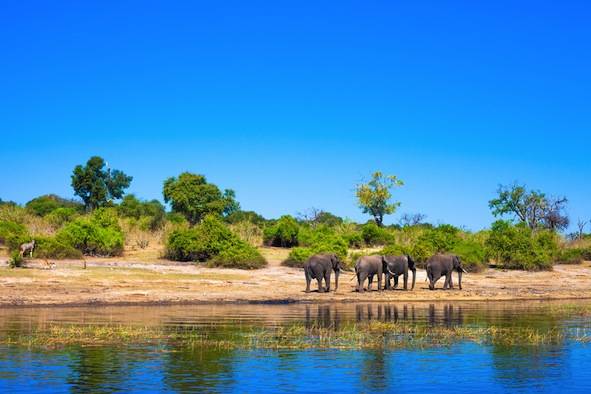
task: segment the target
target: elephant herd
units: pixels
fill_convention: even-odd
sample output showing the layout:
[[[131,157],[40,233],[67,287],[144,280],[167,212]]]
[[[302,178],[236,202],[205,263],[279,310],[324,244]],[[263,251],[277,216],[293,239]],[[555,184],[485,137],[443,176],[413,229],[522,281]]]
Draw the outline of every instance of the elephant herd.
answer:
[[[409,271],[412,273],[412,281],[411,290],[415,288],[416,276],[416,263],[409,255],[391,256],[372,255],[359,257],[355,265],[355,270],[357,281],[356,291],[364,292],[364,282],[368,282],[367,289],[371,290],[373,280],[377,275],[377,291],[392,289],[391,279],[394,279],[394,289],[398,288],[399,276],[403,277],[403,290],[408,290]],[[345,266],[336,254],[323,253],[314,255],[308,259],[304,265],[304,270],[306,281],[306,292],[310,292],[310,286],[312,279],[316,279],[319,292],[330,292],[331,278],[332,271],[335,275],[335,292],[337,289],[340,272]],[[445,290],[453,288],[452,273],[457,271],[459,289],[462,290],[462,273],[466,273],[458,256],[449,254],[436,254],[427,260],[426,271],[430,290],[435,290],[435,284],[441,277],[445,277],[443,288]],[[383,276],[385,276],[385,283],[382,287]]]

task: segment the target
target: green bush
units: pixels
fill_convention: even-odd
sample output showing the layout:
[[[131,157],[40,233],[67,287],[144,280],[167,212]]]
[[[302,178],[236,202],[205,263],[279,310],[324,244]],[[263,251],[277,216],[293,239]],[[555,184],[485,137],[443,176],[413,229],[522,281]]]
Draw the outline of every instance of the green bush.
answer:
[[[487,258],[496,262],[499,266],[509,269],[540,270],[544,270],[551,269],[557,250],[556,236],[546,231],[535,233],[530,228],[523,224],[515,225],[505,221],[500,220],[493,223],[489,236],[485,243]]]
[[[473,239],[463,239],[456,243],[451,252],[459,256],[462,262],[462,266],[469,272],[476,272],[484,270],[487,266],[487,260],[484,245]]]
[[[167,258],[178,261],[188,261],[203,262],[208,261],[210,266],[233,268],[251,269],[263,267],[267,263],[257,250],[236,235],[217,217],[210,215],[205,217],[201,223],[191,228],[180,228],[173,231],[168,237],[166,251]]]
[[[45,216],[59,208],[69,208],[81,214],[84,210],[84,205],[81,203],[74,200],[69,200],[52,194],[37,197],[26,203],[25,207],[28,212],[38,216]]]
[[[292,217],[288,215],[283,216],[272,225],[264,229],[263,236],[263,241],[265,245],[279,247],[291,247],[298,246],[298,236],[300,228],[296,220]]]
[[[411,253],[410,249],[397,244],[389,244],[384,247],[380,252],[381,255],[394,256],[404,255],[409,254],[414,258]]]
[[[265,260],[258,250],[245,242],[241,241],[239,242],[233,242],[223,249],[208,262],[208,266],[213,267],[248,269],[256,269],[264,267],[267,264]]]
[[[34,256],[39,258],[54,259],[79,259],[83,257],[82,252],[69,245],[59,241],[54,238],[46,237],[36,237],[35,239],[36,243],[34,252]]]
[[[79,218],[69,223],[65,226],[56,234],[56,242],[75,248],[85,255],[98,256],[118,256],[122,255],[124,246],[124,236],[119,226],[117,217],[115,211],[111,208],[99,208],[89,217]]]
[[[304,263],[308,260],[308,258],[315,254],[314,249],[307,247],[296,247],[291,249],[287,259],[282,262],[282,265],[290,267],[299,268],[303,267]]]
[[[132,194],[125,196],[120,204],[117,208],[117,212],[121,217],[132,218],[136,220],[140,223],[140,227],[144,230],[149,230],[154,231],[160,229],[164,225],[166,218],[165,208],[158,200],[144,201],[139,200]]]
[[[394,236],[386,228],[380,227],[373,221],[369,221],[361,227],[361,236],[367,246],[374,246],[385,245],[394,241]]]
[[[56,228],[58,228],[69,222],[71,222],[74,218],[78,216],[78,211],[73,208],[67,208],[61,207],[54,210],[46,215],[46,219],[50,224]]]
[[[10,221],[2,220],[0,222],[0,243],[1,243],[7,246],[9,250],[16,250],[18,251],[21,244],[30,241],[30,236],[25,226],[19,223],[14,222]]]
[[[8,264],[10,268],[14,268],[21,267],[23,266],[24,260],[17,249],[13,251],[9,260],[8,259]]]
[[[253,211],[245,211],[239,210],[232,213],[225,217],[225,221],[229,224],[236,224],[242,222],[250,222],[259,226],[263,226],[266,222],[266,219],[262,216]]]
[[[555,259],[555,263],[562,264],[580,264],[587,260],[591,260],[591,248],[565,248],[560,250],[557,254]]]

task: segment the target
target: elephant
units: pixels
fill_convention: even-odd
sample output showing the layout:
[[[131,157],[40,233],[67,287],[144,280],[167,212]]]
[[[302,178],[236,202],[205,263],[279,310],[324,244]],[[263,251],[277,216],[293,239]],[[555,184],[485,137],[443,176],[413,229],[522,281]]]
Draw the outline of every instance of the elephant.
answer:
[[[462,266],[460,258],[458,256],[449,254],[436,254],[429,259],[426,266],[427,278],[429,281],[429,289],[434,291],[435,284],[440,277],[445,276],[445,280],[443,288],[444,290],[453,288],[452,277],[453,270],[458,273],[459,289],[462,290],[462,273],[466,273],[465,269]]]
[[[407,290],[409,269],[412,273],[412,285],[411,290],[414,290],[416,279],[416,266],[414,261],[410,255],[403,255],[399,256],[384,256],[387,268],[386,273],[386,281],[385,285],[386,289],[390,289],[390,280],[392,276],[394,279],[394,289],[398,288],[398,279],[400,275],[403,275],[404,283],[404,290]]]
[[[363,256],[358,259],[355,265],[355,270],[358,282],[357,291],[362,293],[364,290],[363,286],[365,279],[368,279],[368,290],[371,290],[374,275],[377,275],[378,283],[378,291],[382,291],[382,276],[387,270],[387,264],[384,256],[376,255],[369,256]]]
[[[317,254],[310,257],[304,265],[304,270],[306,281],[306,293],[310,292],[310,284],[312,279],[316,279],[318,284],[318,292],[323,293],[326,289],[326,292],[330,292],[330,283],[331,271],[334,271],[335,275],[335,287],[334,291],[336,292],[338,288],[338,281],[340,272],[343,267],[343,263],[336,254],[323,253],[325,254]],[[322,285],[322,280],[324,279],[326,286],[325,290]]]

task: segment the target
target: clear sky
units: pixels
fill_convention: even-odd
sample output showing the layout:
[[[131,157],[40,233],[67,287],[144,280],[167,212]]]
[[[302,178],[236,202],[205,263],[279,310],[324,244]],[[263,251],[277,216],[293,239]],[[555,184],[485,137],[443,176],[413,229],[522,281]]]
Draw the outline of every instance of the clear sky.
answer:
[[[591,218],[591,3],[587,1],[273,1],[82,1],[56,2],[4,1],[0,15],[0,138],[1,198],[23,203],[38,195],[52,192],[71,198],[70,175],[74,166],[97,154],[135,178],[129,191],[143,198],[161,198],[162,180],[185,170],[204,174],[221,188],[234,188],[243,208],[271,217],[318,207],[355,220],[366,220],[355,203],[353,186],[376,169],[399,176],[407,184],[395,195],[402,203],[400,212],[424,212],[432,223],[447,222],[478,230],[493,221],[487,205],[499,183],[521,182],[552,195],[567,195],[571,219]]]

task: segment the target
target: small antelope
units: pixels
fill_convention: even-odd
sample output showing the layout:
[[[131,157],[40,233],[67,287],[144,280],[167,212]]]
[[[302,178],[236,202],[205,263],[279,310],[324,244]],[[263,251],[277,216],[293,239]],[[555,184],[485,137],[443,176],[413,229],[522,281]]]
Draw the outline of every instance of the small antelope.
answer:
[[[34,238],[31,242],[20,245],[20,254],[24,259],[25,254],[28,253],[29,253],[29,255],[32,259],[32,255],[35,248],[35,241]]]

